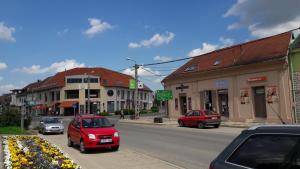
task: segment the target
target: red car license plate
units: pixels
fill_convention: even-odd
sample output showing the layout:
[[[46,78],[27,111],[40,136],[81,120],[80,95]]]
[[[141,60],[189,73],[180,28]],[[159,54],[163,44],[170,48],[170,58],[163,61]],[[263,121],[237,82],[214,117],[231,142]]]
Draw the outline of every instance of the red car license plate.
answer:
[[[210,119],[216,120],[217,118],[218,117],[213,117]]]
[[[101,139],[100,142],[103,143],[108,143],[112,142],[112,139],[110,138],[108,139]]]

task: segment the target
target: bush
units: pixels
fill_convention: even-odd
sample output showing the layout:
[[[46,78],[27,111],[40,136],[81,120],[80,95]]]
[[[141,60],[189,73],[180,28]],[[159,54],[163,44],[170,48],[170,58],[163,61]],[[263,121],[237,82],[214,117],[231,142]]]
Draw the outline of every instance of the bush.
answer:
[[[154,114],[154,112],[158,112],[158,110],[159,110],[157,106],[153,106],[152,108],[151,106],[151,110]]]
[[[20,110],[16,109],[7,109],[4,113],[0,115],[0,127],[15,126],[20,126],[21,122],[21,114]],[[30,116],[26,116],[25,118],[24,116],[24,128],[27,130],[31,122],[31,118]]]
[[[129,109],[124,109],[123,112],[124,110],[124,115],[134,115],[135,114],[135,110]]]
[[[140,114],[144,114],[151,113],[147,110],[144,109],[140,111]]]
[[[112,116],[107,112],[102,112],[98,115],[103,116]]]
[[[113,113],[116,115],[120,115],[122,113],[120,112],[122,111],[118,110]]]

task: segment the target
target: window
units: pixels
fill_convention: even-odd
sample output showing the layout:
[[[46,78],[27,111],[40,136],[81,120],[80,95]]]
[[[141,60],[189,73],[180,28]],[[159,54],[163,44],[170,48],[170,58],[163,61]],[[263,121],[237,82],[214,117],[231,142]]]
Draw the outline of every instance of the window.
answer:
[[[129,101],[130,97],[130,91],[127,91],[127,98]]]
[[[144,100],[147,100],[147,93],[144,93]]]
[[[193,111],[189,111],[191,112],[186,113],[186,116],[193,116]]]
[[[200,112],[198,111],[194,111],[193,114],[193,116],[200,116]]]
[[[124,98],[125,93],[124,90],[121,90],[121,99],[125,99]]]
[[[82,79],[80,78],[68,78],[67,81],[67,83],[82,83]]]
[[[46,103],[48,100],[47,95],[48,94],[44,93],[44,99]]]
[[[175,98],[175,109],[177,112],[178,108],[178,98]]]
[[[65,99],[78,99],[79,97],[79,90],[66,90],[65,93]]]
[[[113,96],[114,95],[114,91],[112,90],[108,90],[107,93],[108,96]]]
[[[143,94],[144,93],[140,92],[140,100],[144,99],[143,98]]]
[[[241,145],[227,161],[231,163],[236,164],[247,167],[258,169],[278,169],[282,168],[283,162],[287,162],[292,154],[294,150],[298,150],[296,148],[297,142],[299,145],[300,136],[292,135],[266,135],[260,134],[262,135],[256,135],[252,136]]]
[[[51,101],[54,101],[55,99],[55,92],[53,90],[51,93]]]
[[[104,118],[83,118],[82,120],[82,124],[83,128],[100,128],[111,127],[111,124],[108,119]]]
[[[98,78],[88,78],[84,78],[84,83],[88,83],[88,79],[89,79],[90,83],[98,83]]]
[[[132,95],[132,99],[135,99],[135,92],[133,90]]]
[[[100,90],[94,89],[90,89],[90,98],[99,98],[100,96]],[[88,98],[88,90],[85,90],[85,98]]]
[[[59,101],[60,99],[60,91],[57,91],[56,94],[56,100]]]

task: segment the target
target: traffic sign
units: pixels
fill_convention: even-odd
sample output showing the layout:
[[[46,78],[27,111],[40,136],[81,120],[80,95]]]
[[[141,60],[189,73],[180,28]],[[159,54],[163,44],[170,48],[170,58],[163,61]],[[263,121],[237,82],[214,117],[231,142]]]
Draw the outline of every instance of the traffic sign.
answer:
[[[72,106],[74,109],[77,108],[77,104],[73,104]]]
[[[134,79],[130,79],[129,84],[129,89],[136,89],[136,81]]]
[[[157,90],[156,93],[156,99],[160,101],[164,101],[173,99],[172,91],[170,90]]]

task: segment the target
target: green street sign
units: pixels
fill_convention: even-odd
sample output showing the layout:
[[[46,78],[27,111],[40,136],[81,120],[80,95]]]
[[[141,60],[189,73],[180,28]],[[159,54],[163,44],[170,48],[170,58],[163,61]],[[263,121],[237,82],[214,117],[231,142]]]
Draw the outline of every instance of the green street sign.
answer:
[[[129,84],[129,89],[136,89],[136,81],[134,79],[130,79]]]
[[[157,90],[156,93],[156,99],[159,101],[164,101],[173,99],[172,91],[170,90]]]

